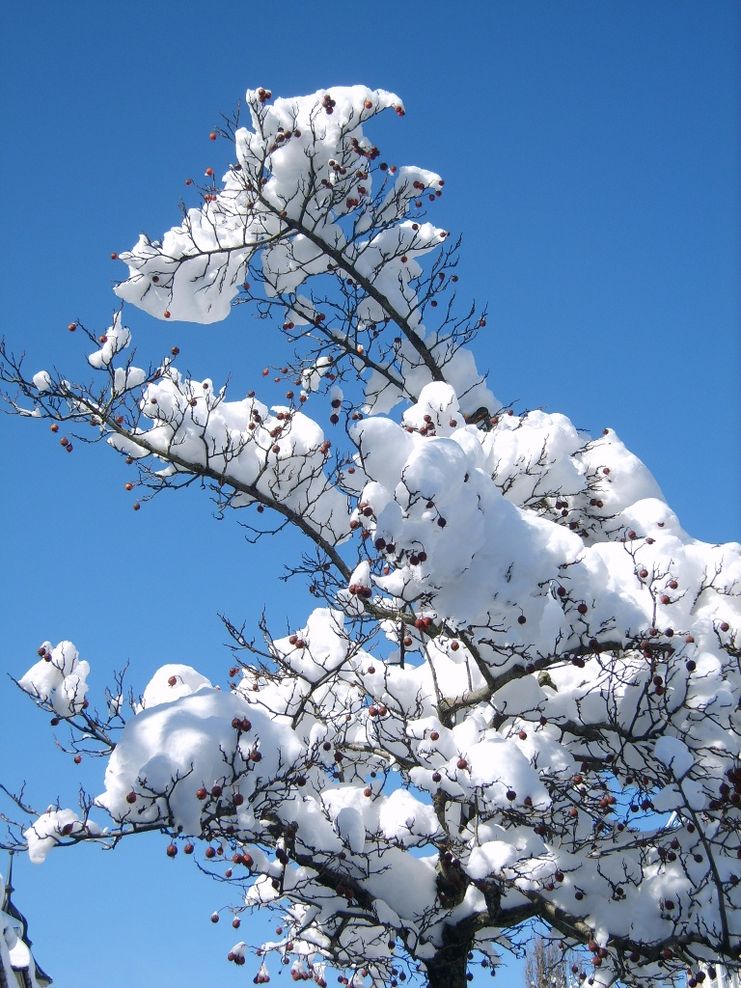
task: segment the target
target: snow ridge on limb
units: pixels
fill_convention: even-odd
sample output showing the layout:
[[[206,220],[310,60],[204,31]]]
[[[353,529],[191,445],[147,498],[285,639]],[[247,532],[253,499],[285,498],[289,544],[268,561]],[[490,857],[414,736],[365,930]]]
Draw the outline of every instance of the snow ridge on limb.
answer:
[[[258,946],[256,983],[267,980],[270,960],[289,961],[294,979],[325,983],[324,963],[341,966],[346,983],[387,987],[420,970],[433,986],[464,984],[470,950],[490,966],[539,919],[567,946],[587,945],[586,979],[605,986],[620,978],[643,984],[719,959],[738,968],[741,921],[739,884],[741,547],[702,544],[685,533],[650,473],[610,430],[593,439],[560,414],[503,410],[481,379],[468,346],[485,314],[455,315],[456,254],[423,211],[443,190],[435,172],[385,164],[363,127],[378,111],[404,108],[394,95],[352,86],[274,103],[265,89],[248,93],[251,127],[227,130],[236,147],[236,164],[160,243],[143,240],[124,258],[130,271],[118,294],[160,318],[214,322],[242,301],[278,326],[294,352],[277,373],[287,385],[285,404],[271,406],[251,392],[236,398],[179,370],[177,349],[145,370],[124,359],[132,340],[119,312],[88,361],[104,384],[84,388],[42,370],[29,380],[7,355],[3,374],[34,404],[28,413],[94,431],[139,468],[139,484],[154,492],[205,480],[220,505],[278,519],[274,529],[255,521],[255,537],[292,524],[315,553],[297,566],[319,603],[302,626],[276,637],[264,621],[259,644],[227,619],[237,657],[224,692],[191,667],[170,663],[159,670],[139,700],[127,705],[120,683],[107,697],[107,715],[87,706],[89,669],[70,643],[46,644],[20,685],[41,707],[72,728],[74,743],[108,759],[102,790],[76,813],[53,807],[25,829],[25,841],[37,861],[56,845],[158,830],[168,835],[167,855],[191,854],[240,891],[237,909],[272,908],[282,915],[277,939]],[[325,399],[330,426],[348,425],[334,442],[309,412]],[[241,966],[252,949],[240,940],[228,957]],[[101,833],[89,817],[105,812],[112,824]]]

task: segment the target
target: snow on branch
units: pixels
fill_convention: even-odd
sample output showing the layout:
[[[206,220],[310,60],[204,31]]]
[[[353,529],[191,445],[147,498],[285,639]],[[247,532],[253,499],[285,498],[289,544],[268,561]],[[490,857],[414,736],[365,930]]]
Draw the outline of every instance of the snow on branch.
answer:
[[[38,861],[56,846],[90,840],[114,842],[151,829],[167,834],[167,856],[190,855],[237,891],[237,910],[272,909],[282,916],[274,942],[234,945],[228,959],[240,966],[254,953],[256,984],[268,980],[271,960],[290,963],[293,979],[326,984],[326,963],[341,967],[345,984],[387,986],[424,971],[432,988],[463,986],[471,951],[491,967],[540,920],[564,946],[586,946],[589,984],[644,983],[720,961],[737,969],[741,942],[739,660],[741,653],[741,546],[699,543],[684,531],[648,470],[609,429],[596,438],[580,433],[564,415],[502,409],[479,373],[469,345],[487,318],[473,306],[457,311],[457,247],[425,216],[442,194],[443,179],[427,169],[391,166],[364,131],[377,114],[404,107],[394,94],[350,86],[275,102],[264,88],[247,93],[250,126],[228,125],[236,159],[218,185],[210,167],[201,202],[159,241],[144,237],[122,257],[130,272],[116,294],[159,319],[215,323],[247,305],[291,349],[274,371],[287,388],[281,405],[182,372],[178,350],[138,368],[120,310],[103,335],[71,323],[96,348],[87,360],[96,380],[85,386],[49,370],[32,374],[3,345],[1,369],[15,411],[48,421],[69,453],[74,439],[106,442],[138,471],[130,487],[137,511],[153,495],[194,483],[210,487],[220,512],[234,509],[253,539],[292,527],[304,537],[307,553],[289,572],[306,578],[317,605],[303,624],[277,636],[262,620],[260,640],[226,617],[234,658],[225,690],[189,667],[170,662],[157,672],[124,721],[122,681],[107,693],[105,717],[89,709],[89,667],[71,643],[45,644],[19,685],[73,740],[107,759],[101,791],[75,811],[52,807],[13,832]],[[15,808],[33,816],[21,795]]]

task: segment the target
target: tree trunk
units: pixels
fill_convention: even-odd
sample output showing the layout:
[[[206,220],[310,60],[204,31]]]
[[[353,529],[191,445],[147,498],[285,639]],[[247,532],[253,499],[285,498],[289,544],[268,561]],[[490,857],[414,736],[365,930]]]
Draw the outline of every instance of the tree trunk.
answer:
[[[443,945],[430,960],[426,962],[426,968],[428,979],[428,988],[464,988],[468,985],[467,978],[467,967],[468,953],[471,947],[471,940],[469,935],[457,927],[446,927],[443,936]]]

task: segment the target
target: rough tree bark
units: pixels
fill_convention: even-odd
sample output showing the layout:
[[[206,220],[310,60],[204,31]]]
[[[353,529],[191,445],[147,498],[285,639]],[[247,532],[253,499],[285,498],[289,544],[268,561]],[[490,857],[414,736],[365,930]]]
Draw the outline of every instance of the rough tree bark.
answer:
[[[467,974],[468,955],[473,945],[473,938],[471,934],[466,928],[468,924],[460,924],[456,926],[446,926],[443,936],[443,946],[437,951],[432,959],[426,963],[426,971],[428,982],[428,988],[463,988],[468,985]]]

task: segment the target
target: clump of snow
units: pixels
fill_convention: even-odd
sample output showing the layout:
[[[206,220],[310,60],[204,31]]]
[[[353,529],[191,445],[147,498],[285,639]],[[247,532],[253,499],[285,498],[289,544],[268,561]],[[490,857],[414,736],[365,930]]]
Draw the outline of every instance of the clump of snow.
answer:
[[[47,391],[51,388],[52,380],[50,375],[47,371],[42,370],[33,375],[32,382],[37,390],[42,393]]]
[[[676,779],[680,779],[686,775],[694,764],[694,759],[686,744],[677,737],[665,736],[658,739],[654,747],[654,753],[656,758],[670,769]]]
[[[87,358],[92,367],[99,369],[109,366],[115,356],[129,345],[131,340],[131,334],[129,329],[122,324],[122,310],[114,313],[112,323],[100,338],[101,347]]]
[[[42,644],[43,657],[33,665],[19,681],[20,688],[41,703],[47,704],[61,717],[69,717],[80,712],[84,707],[88,690],[87,678],[90,672],[89,662],[79,659],[79,653],[71,641],[61,641],[55,647],[49,642]]]
[[[171,702],[194,693],[203,688],[213,689],[211,682],[190,666],[180,664],[170,663],[159,668],[147,685],[142,695],[141,702],[141,708],[150,708],[159,704]]]
[[[327,472],[330,447],[320,426],[302,413],[285,406],[268,407],[253,397],[227,401],[224,389],[216,389],[209,379],[198,381],[183,377],[174,365],[170,364],[144,390],[140,404],[142,420],[151,422],[151,428],[138,428],[126,436],[112,434],[108,441],[113,447],[134,459],[153,455],[168,463],[172,454],[178,458],[173,468],[184,473],[207,469],[225,486],[232,486],[237,492],[232,502],[235,507],[248,505],[258,498],[268,499],[277,508],[284,507],[299,515],[332,545],[347,537],[347,500],[333,483]]]
[[[77,813],[70,809],[50,809],[38,817],[30,827],[25,830],[23,835],[27,843],[29,858],[34,863],[43,863],[51,850],[59,844],[88,836],[98,836],[101,832],[99,827],[90,820],[81,820]]]
[[[235,815],[256,813],[259,802],[285,787],[285,778],[303,748],[286,723],[271,718],[261,710],[252,710],[240,695],[225,693],[198,683],[207,682],[185,666],[175,666],[189,683],[178,697],[167,702],[162,699],[169,685],[161,686],[159,675],[155,677],[152,695],[154,702],[127,724],[105,770],[105,790],[95,801],[117,820],[134,820],[138,823],[169,822],[186,833],[201,833],[201,816],[209,807],[197,793],[203,786],[210,792],[218,785],[224,803],[234,805]],[[245,803],[233,804],[235,794],[240,793]],[[126,798],[133,792],[139,795],[134,804]]]

